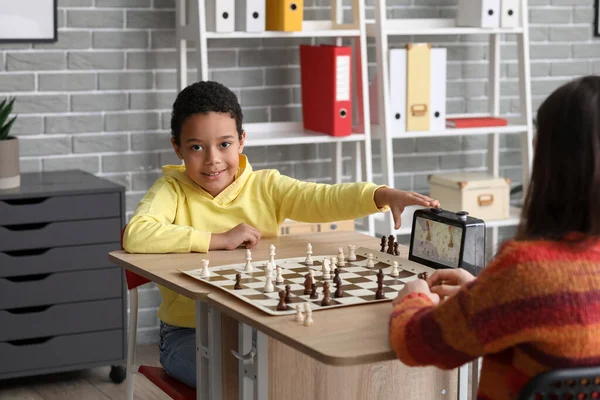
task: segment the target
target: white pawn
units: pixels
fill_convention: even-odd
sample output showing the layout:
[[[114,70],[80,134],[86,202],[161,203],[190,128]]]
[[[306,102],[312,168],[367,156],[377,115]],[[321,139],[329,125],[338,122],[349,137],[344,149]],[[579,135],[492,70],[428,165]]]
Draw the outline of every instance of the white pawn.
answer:
[[[335,271],[335,270],[337,267],[337,258],[335,257],[331,257],[330,260],[331,265],[330,267],[331,271]]]
[[[266,293],[270,293],[274,291],[274,286],[272,282],[272,275],[270,270],[266,268],[265,273],[266,280],[265,283],[264,292]]]
[[[367,268],[373,268],[375,265],[373,261],[373,254],[371,253],[369,253],[367,259],[368,257],[367,264]]]
[[[314,270],[310,269],[309,272],[310,277],[313,285],[317,284],[316,283],[314,276]]]
[[[339,247],[338,250],[338,255],[337,257],[338,263],[341,267],[342,266],[345,264],[345,257],[343,251],[343,247]]]
[[[279,266],[276,267],[277,272],[276,277],[276,283],[279,284],[283,283],[284,281],[283,277],[282,276],[282,268]]]
[[[356,246],[354,245],[348,245],[348,249],[349,253],[348,258],[349,261],[355,261],[357,258],[355,252]]]
[[[327,280],[331,279],[330,270],[330,263],[329,259],[325,258],[323,261],[322,269],[323,279]]]
[[[275,257],[275,247],[272,243],[269,247],[270,262],[272,265],[273,270],[276,266]]]
[[[296,306],[296,310],[295,321],[300,322],[304,322],[304,315],[302,311],[302,304],[297,304]]]
[[[246,261],[245,268],[244,272],[253,272],[253,267],[251,262],[252,258],[251,251],[250,249],[246,249]]]
[[[389,274],[393,277],[397,277],[399,276],[398,265],[398,261],[393,261],[391,274]]]
[[[306,316],[304,320],[304,326],[312,326],[313,324],[312,314],[312,310],[307,302],[306,304],[305,302],[305,308]]]
[[[305,262],[306,265],[313,265],[313,261],[312,256],[313,252],[312,250],[312,246],[309,242],[307,245],[307,251],[306,249],[307,256]]]
[[[210,272],[208,267],[209,265],[209,261],[208,259],[204,259],[203,258],[202,263],[201,277],[210,277]]]

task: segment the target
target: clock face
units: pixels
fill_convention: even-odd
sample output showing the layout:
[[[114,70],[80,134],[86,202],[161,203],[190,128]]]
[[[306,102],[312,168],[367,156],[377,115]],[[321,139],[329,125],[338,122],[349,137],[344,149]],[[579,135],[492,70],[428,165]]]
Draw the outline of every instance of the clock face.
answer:
[[[454,268],[458,267],[460,251],[462,244],[462,228],[427,219],[421,217],[417,217],[413,234],[412,255],[427,260],[437,263],[444,266]]]

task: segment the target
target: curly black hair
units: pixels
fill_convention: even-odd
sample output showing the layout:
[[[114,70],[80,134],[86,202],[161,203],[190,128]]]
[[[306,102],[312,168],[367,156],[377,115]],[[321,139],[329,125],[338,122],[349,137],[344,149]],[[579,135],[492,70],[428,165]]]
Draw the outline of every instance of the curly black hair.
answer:
[[[188,86],[179,93],[173,105],[171,120],[171,134],[178,146],[180,142],[181,131],[183,124],[188,117],[198,113],[202,114],[212,112],[229,113],[231,117],[235,119],[239,139],[242,139],[242,124],[243,116],[241,108],[236,95],[232,91],[222,84],[214,81],[199,81]]]

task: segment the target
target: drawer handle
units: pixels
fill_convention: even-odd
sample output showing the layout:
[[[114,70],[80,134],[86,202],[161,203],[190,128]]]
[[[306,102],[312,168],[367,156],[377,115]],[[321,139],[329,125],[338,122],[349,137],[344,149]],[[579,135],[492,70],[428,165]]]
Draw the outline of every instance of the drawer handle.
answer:
[[[13,231],[37,230],[39,230],[45,227],[51,223],[31,223],[31,224],[9,225],[5,226],[6,229]]]
[[[4,278],[12,282],[19,282],[36,281],[43,280],[52,275],[51,273],[47,273],[45,274],[35,274],[22,276],[12,277],[8,277]]]
[[[494,195],[492,194],[482,194],[478,196],[478,202],[479,206],[483,207],[487,206],[491,206],[494,202]]]
[[[8,343],[14,346],[26,346],[30,345],[41,344],[46,342],[53,338],[55,336],[47,336],[49,337],[44,337],[28,339],[22,339],[9,341],[5,342]]]
[[[29,249],[25,250],[9,251],[5,251],[4,253],[12,257],[16,257],[33,256],[41,255],[48,252],[51,248],[41,248],[37,249]]]
[[[24,307],[20,308],[6,309],[5,311],[12,314],[31,314],[35,313],[44,312],[54,306],[52,305],[47,305],[45,306]]]
[[[10,205],[17,206],[21,205],[38,204],[45,202],[50,197],[42,197],[40,198],[19,199],[5,200],[4,201],[4,202]]]

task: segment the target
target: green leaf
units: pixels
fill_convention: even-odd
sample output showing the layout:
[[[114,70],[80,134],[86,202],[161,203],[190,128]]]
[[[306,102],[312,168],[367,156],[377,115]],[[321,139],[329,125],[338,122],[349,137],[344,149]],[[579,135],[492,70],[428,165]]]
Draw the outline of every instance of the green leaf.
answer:
[[[10,101],[5,107],[4,105],[6,101],[6,99],[0,106],[0,127],[3,127],[5,122],[9,116],[12,111],[13,105],[16,99],[14,98],[10,100]]]
[[[11,128],[15,121],[17,117],[15,115],[4,127],[0,127],[0,140],[5,140],[7,139]]]

